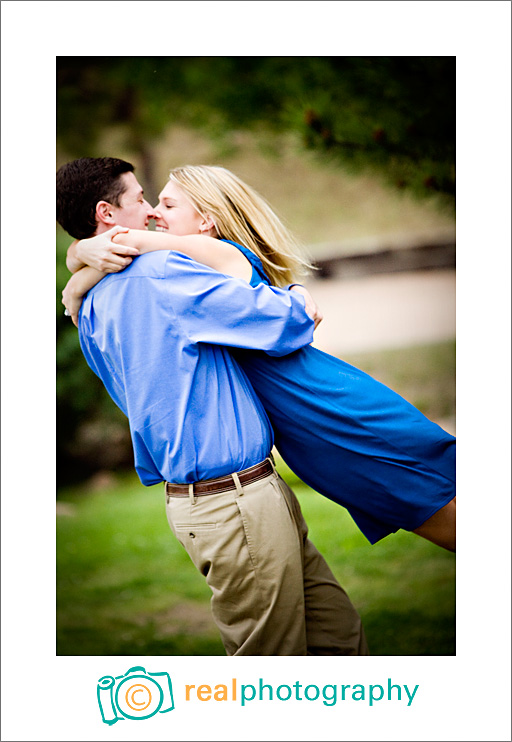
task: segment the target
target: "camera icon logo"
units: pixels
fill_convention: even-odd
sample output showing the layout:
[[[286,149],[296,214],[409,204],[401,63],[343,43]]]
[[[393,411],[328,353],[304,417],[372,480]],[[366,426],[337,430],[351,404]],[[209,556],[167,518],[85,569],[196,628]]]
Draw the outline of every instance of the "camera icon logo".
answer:
[[[158,713],[165,713],[174,709],[174,705],[171,680],[167,672],[147,673],[143,667],[137,666],[129,669],[125,675],[115,677],[105,676],[98,681],[97,692],[98,702],[103,722],[110,725],[122,720],[141,720],[149,718]]]

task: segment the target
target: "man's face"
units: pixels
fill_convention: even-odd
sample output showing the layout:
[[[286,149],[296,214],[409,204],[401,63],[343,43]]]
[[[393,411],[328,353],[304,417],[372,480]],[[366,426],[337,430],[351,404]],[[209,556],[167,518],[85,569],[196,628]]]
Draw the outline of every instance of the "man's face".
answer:
[[[120,206],[111,206],[111,212],[116,224],[132,229],[147,229],[149,223],[149,219],[154,218],[154,211],[148,202],[144,199],[142,187],[138,182],[133,172],[127,172],[120,176],[125,186],[125,190],[120,198]]]

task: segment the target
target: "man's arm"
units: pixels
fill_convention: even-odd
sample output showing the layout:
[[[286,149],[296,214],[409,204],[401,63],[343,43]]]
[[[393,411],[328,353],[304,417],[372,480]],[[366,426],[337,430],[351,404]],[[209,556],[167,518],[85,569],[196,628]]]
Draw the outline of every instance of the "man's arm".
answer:
[[[304,298],[298,293],[264,285],[252,287],[245,281],[221,274],[178,253],[169,253],[166,265],[166,278],[169,282],[169,299],[178,320],[192,341],[251,349],[258,349],[277,356],[285,355],[311,343],[313,339],[314,321],[306,312]]]

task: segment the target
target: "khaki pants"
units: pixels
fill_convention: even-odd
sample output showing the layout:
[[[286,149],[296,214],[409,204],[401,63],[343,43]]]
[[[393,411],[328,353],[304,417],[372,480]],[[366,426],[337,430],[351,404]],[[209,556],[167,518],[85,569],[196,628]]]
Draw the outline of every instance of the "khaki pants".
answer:
[[[359,616],[323,558],[307,537],[307,527],[295,495],[276,472],[259,481],[227,492],[193,498],[167,496],[167,517],[172,530],[206,580],[212,592],[211,606],[214,620],[219,629],[227,655],[367,655],[368,651]]]

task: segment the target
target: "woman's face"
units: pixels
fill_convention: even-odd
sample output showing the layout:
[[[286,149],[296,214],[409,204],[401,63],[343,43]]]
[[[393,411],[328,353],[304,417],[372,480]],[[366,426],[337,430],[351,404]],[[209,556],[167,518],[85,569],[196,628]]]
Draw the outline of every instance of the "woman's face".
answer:
[[[207,232],[206,220],[196,210],[188,199],[184,192],[175,184],[169,181],[159,195],[159,202],[155,209],[156,227],[156,231],[165,231],[178,236],[195,234]]]

